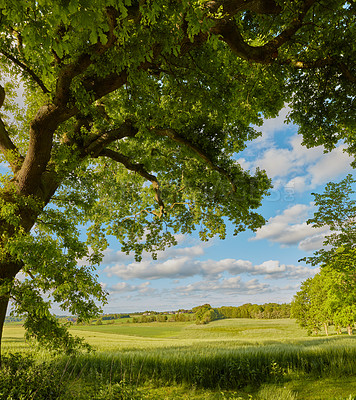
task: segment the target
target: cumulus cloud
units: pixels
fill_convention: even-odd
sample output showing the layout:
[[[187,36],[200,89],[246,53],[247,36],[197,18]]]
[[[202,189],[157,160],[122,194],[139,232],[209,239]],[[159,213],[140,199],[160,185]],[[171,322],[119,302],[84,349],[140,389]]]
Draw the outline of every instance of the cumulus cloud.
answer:
[[[121,264],[106,267],[104,271],[109,278],[115,276],[125,280],[136,279],[147,279],[152,280],[164,278],[173,279],[182,279],[195,276],[214,277],[218,277],[226,273],[233,276],[238,276],[242,274],[255,275],[261,275],[268,279],[293,278],[306,278],[310,276],[310,269],[302,266],[288,265],[282,264],[276,260],[269,260],[259,265],[255,265],[249,260],[224,259],[220,260],[206,260],[202,261],[185,257],[180,257],[162,262],[148,261],[139,263]]]
[[[310,252],[319,249],[323,247],[323,243],[326,237],[331,231],[327,230],[325,232],[321,234],[317,234],[306,238],[299,243],[298,248],[304,251]]]
[[[315,269],[311,269],[307,267],[299,265],[297,266],[290,264],[282,264],[277,260],[268,260],[259,265],[255,266],[253,272],[250,273],[253,275],[259,275],[264,274],[266,279],[278,279],[282,278],[299,279],[305,279],[310,277],[315,274]]]
[[[258,149],[269,147],[274,141],[274,137],[275,133],[279,131],[288,129],[289,128],[285,123],[286,118],[288,113],[289,113],[290,109],[289,107],[284,107],[276,118],[265,119],[262,126],[255,126],[254,128],[258,131],[262,133],[262,135],[255,139],[250,145],[248,150],[255,151],[260,150]]]
[[[296,168],[295,164],[291,163],[290,154],[291,152],[287,149],[273,148],[264,152],[261,158],[260,158],[254,163],[262,169],[266,170],[267,174],[270,178],[274,178],[280,176],[285,176],[292,172]]]
[[[183,295],[189,295],[193,293],[206,292],[220,293],[233,294],[246,294],[253,295],[259,293],[263,293],[269,290],[270,285],[264,283],[260,283],[257,279],[253,279],[246,282],[242,281],[241,277],[231,277],[229,278],[225,278],[213,280],[205,280],[189,284],[185,286],[177,287],[176,290]]]
[[[312,243],[315,245],[320,242],[316,240],[312,241],[311,238],[316,237],[323,237],[329,231],[328,227],[314,228],[306,223],[305,221],[313,207],[312,203],[308,205],[302,204],[297,204],[284,210],[282,214],[272,217],[268,220],[267,224],[258,229],[255,236],[255,237],[250,240],[258,240],[265,239],[288,246],[289,245],[295,245],[303,242],[307,249],[314,250]],[[309,245],[306,244],[309,239]]]
[[[311,188],[315,188],[317,185],[323,184],[334,179],[342,174],[347,174],[345,173],[351,172],[352,168],[350,165],[352,158],[345,152],[346,146],[345,145],[341,145],[335,149],[331,152],[323,155],[323,157],[315,164],[310,166],[308,169],[311,179]]]
[[[269,177],[273,179],[274,188],[278,187],[285,186],[285,189],[291,190],[297,193],[315,189],[318,185],[322,185],[339,177],[353,170],[350,165],[352,158],[345,152],[346,146],[340,143],[335,149],[326,154],[322,145],[314,148],[307,148],[302,145],[302,136],[297,134],[293,135],[287,144],[283,147],[273,140],[274,130],[267,130],[269,141],[265,146],[261,148],[252,145],[246,152],[251,158],[244,156],[238,160],[241,164],[249,167],[248,169],[254,170],[258,167],[266,170]]]
[[[252,165],[252,163],[248,161],[244,158],[240,158],[239,157],[238,162],[244,170],[248,170],[251,169]],[[1,167],[1,163],[0,165]]]
[[[150,286],[150,282],[146,281],[139,285],[132,285],[126,282],[119,282],[109,287],[108,288],[109,292],[112,293],[118,293],[133,292],[141,294],[147,294],[151,293],[151,294],[155,292],[155,289]]]
[[[307,182],[307,180],[306,176],[298,176],[293,178],[285,185],[285,189],[289,191],[291,194],[295,192],[298,193],[302,193],[308,189],[309,185]]]
[[[111,267],[109,266],[104,269],[104,272],[109,276],[107,277],[117,276],[124,279],[133,279],[137,278],[142,279],[149,279],[151,280],[165,278],[172,278],[170,279],[188,277],[196,275],[196,271],[193,270],[194,266],[189,257],[180,257],[160,262],[156,262],[152,260],[148,260],[139,262],[135,262],[127,264],[117,264]]]
[[[212,245],[214,241],[213,240],[206,242],[199,242],[183,235],[177,235],[176,238],[177,242],[177,246],[173,246],[161,251],[157,251],[157,259],[161,261],[183,256],[191,258],[200,256],[204,254],[204,250]],[[117,264],[124,263],[129,263],[132,259],[132,255],[127,255],[120,251],[114,251],[109,248],[104,251],[104,257],[102,261],[103,265]],[[150,262],[152,259],[151,253],[143,252],[142,257],[142,262]],[[191,243],[195,244],[191,246],[186,245]]]

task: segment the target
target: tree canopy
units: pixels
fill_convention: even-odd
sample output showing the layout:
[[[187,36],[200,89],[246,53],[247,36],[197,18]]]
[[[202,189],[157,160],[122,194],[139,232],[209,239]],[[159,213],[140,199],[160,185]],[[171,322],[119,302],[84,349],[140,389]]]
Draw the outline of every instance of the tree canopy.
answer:
[[[333,324],[338,328],[347,327],[349,334],[352,334],[352,327],[356,320],[356,290],[355,245],[356,230],[355,215],[356,211],[355,186],[355,180],[350,173],[345,179],[337,183],[330,182],[326,186],[323,194],[314,193],[315,205],[318,208],[313,217],[306,222],[316,227],[327,227],[331,230],[325,237],[322,248],[314,252],[314,255],[303,259],[312,265],[319,265],[321,270],[318,274],[302,283],[301,289],[295,296],[292,306],[292,312],[302,326],[307,328],[309,333],[317,333],[321,325],[325,326],[326,334],[328,325]]]
[[[342,138],[352,154],[356,151],[354,142],[355,114],[355,3],[350,1],[282,0],[156,0],[63,0],[56,2],[45,0],[0,1],[0,65],[2,82],[0,86],[0,161],[9,167],[0,179],[0,331],[2,326],[9,298],[13,299],[19,312],[26,315],[30,334],[41,339],[40,325],[48,327],[47,333],[58,325],[49,313],[49,301],[42,297],[44,292],[72,313],[88,319],[97,309],[94,299],[105,301],[105,294],[92,272],[107,245],[107,235],[117,238],[125,252],[134,251],[138,260],[143,249],[152,253],[175,243],[174,233],[190,233],[197,228],[203,241],[215,234],[225,237],[225,220],[235,225],[235,233],[260,227],[265,221],[256,211],[271,185],[264,171],[246,172],[235,160],[235,154],[244,149],[246,141],[256,138],[259,133],[252,127],[261,124],[263,118],[274,117],[286,103],[291,107],[289,119],[297,123],[307,146],[324,145],[329,150]],[[24,108],[17,100],[18,84],[23,88]],[[25,280],[14,279],[19,270],[23,272]],[[79,227],[85,228],[87,233],[83,240]],[[78,260],[86,260],[86,266],[78,265]]]
[[[316,251],[312,257],[307,257],[303,259],[312,265],[318,265],[331,267],[336,270],[352,275],[356,280],[355,255],[356,249],[355,245],[356,233],[356,222],[355,218],[356,210],[355,187],[356,180],[350,174],[339,183],[330,182],[326,186],[323,194],[318,194],[314,193],[315,205],[319,209],[315,212],[314,217],[306,222],[314,227],[328,227],[331,231],[325,238],[322,249]]]
[[[302,327],[307,329],[308,334],[317,334],[323,326],[327,335],[329,325],[334,325],[339,334],[342,328],[347,328],[348,334],[352,335],[354,323],[356,322],[356,282],[355,278],[351,279],[349,275],[329,267],[324,267],[321,272],[303,282],[300,289],[296,294],[292,302],[291,309],[292,315]]]

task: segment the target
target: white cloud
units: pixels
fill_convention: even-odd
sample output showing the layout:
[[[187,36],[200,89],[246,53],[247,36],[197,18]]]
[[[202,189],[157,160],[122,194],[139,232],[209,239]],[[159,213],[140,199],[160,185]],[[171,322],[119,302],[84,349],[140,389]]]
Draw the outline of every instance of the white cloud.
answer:
[[[236,295],[242,293],[252,295],[259,293],[263,293],[269,290],[269,285],[265,283],[260,283],[257,279],[253,279],[246,282],[242,281],[241,277],[232,277],[230,278],[225,278],[213,280],[205,280],[186,285],[187,286],[178,287],[176,290],[183,295],[192,295],[192,293],[206,292],[215,294],[218,293],[232,294]]]
[[[244,158],[240,158],[237,160],[241,167],[245,170],[250,170],[252,166],[252,163],[248,161]]]
[[[310,185],[312,189],[319,185],[324,184],[336,178],[342,174],[345,174],[352,171],[352,167],[350,165],[352,158],[346,153],[344,151],[346,147],[345,145],[341,145],[329,153],[325,154],[320,158],[319,162],[307,168],[311,178],[311,185]]]
[[[244,151],[245,157],[256,159],[256,154],[260,154],[262,150],[263,151],[268,148],[269,149],[274,147],[275,143],[274,139],[276,132],[281,131],[292,130],[296,130],[295,126],[285,124],[286,117],[290,110],[287,106],[280,111],[279,115],[275,118],[265,119],[262,126],[254,126],[254,130],[261,132],[261,136],[258,137],[249,143],[247,147]],[[256,166],[254,162],[246,160],[246,158],[242,158],[237,161],[249,169],[254,169]]]
[[[273,148],[264,152],[263,156],[256,161],[254,164],[262,169],[266,170],[267,174],[270,178],[274,178],[280,176],[285,176],[295,170],[296,165],[291,162],[291,156],[290,151],[286,149],[281,149]]]
[[[322,145],[314,148],[308,148],[302,145],[302,136],[297,134],[291,137],[288,143],[282,147],[274,138],[274,133],[282,127],[278,123],[282,121],[279,119],[275,129],[272,128],[273,124],[269,126],[260,140],[255,146],[252,142],[248,147],[244,156],[238,160],[241,164],[253,171],[258,167],[266,170],[268,176],[273,179],[273,184],[275,189],[284,186],[286,190],[298,193],[315,189],[318,185],[322,185],[339,177],[353,170],[350,165],[352,158],[344,151],[346,147],[344,144],[339,144],[335,149],[326,154]],[[261,139],[265,140],[264,145],[260,146]]]
[[[259,265],[255,266],[254,269],[253,275],[260,275],[265,274],[265,279],[277,279],[281,278],[300,279],[305,279],[310,277],[315,274],[315,269],[311,269],[307,267],[298,265],[299,266],[292,265],[280,264],[280,262],[276,260],[268,260]]]
[[[254,128],[259,131],[263,134],[261,136],[254,140],[253,145],[264,145],[273,140],[274,134],[279,131],[287,129],[285,122],[287,115],[290,111],[290,107],[284,107],[276,118],[265,119],[261,127],[255,126]]]
[[[182,279],[196,276],[215,277],[220,277],[224,274],[228,274],[236,277],[243,274],[252,275],[259,275],[263,276],[267,279],[298,278],[306,278],[310,276],[311,271],[308,267],[281,264],[278,260],[269,260],[259,265],[255,265],[249,260],[224,259],[218,260],[198,260],[187,257],[180,257],[160,262],[151,260],[139,263],[121,264],[106,267],[104,270],[108,277],[118,277],[125,280],[136,279],[146,279],[153,280],[165,278],[170,279]]]
[[[312,225],[308,225],[305,221],[313,207],[313,205],[297,204],[284,210],[282,214],[272,217],[268,220],[267,224],[258,229],[255,236],[255,237],[250,240],[258,240],[265,239],[288,246],[300,243],[301,249],[315,250],[315,245],[320,243],[320,241],[311,239],[315,237],[324,237],[329,230],[328,227],[317,228],[313,228]]]
[[[308,148],[302,144],[303,139],[301,135],[297,134],[292,136],[290,140],[290,144],[292,148],[291,154],[294,160],[298,160],[298,164],[308,164],[312,163],[321,158],[324,154],[324,150],[322,146],[312,147],[314,148]]]
[[[19,280],[21,282],[25,281],[28,276],[27,274],[21,271],[17,273],[15,277],[15,279]]]
[[[290,192],[291,194],[295,192],[300,193],[301,193],[307,190],[308,189],[308,185],[305,176],[297,176],[289,181],[285,186],[285,190]]]
[[[150,286],[150,282],[146,281],[139,285],[132,285],[126,282],[120,282],[109,287],[108,289],[110,293],[118,293],[133,292],[141,294],[155,293],[155,289],[151,288]]]
[[[201,242],[192,239],[183,235],[177,235],[176,238],[178,244],[176,245],[157,252],[157,259],[161,261],[183,256],[184,257],[195,257],[200,256],[204,254],[204,249],[213,245],[214,239],[207,242]],[[127,255],[120,251],[114,251],[109,248],[104,251],[104,257],[102,261],[103,265],[117,264],[128,263],[133,259],[132,255]],[[143,251],[142,258],[142,262],[149,262],[152,258],[152,254]],[[185,244],[195,243],[197,242],[199,243],[192,246],[187,246],[181,247]]]
[[[325,237],[331,232],[328,230],[324,232],[324,233],[311,236],[306,238],[299,243],[298,248],[304,251],[305,251],[309,252],[317,250],[323,247],[323,243],[325,239]]]

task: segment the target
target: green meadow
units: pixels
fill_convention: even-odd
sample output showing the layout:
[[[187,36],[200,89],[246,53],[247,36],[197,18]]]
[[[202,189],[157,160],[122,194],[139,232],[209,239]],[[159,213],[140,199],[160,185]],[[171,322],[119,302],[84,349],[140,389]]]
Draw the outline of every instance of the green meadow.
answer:
[[[52,355],[49,363],[51,371],[61,375],[56,383],[61,387],[56,398],[69,399],[242,399],[285,399],[356,400],[356,337],[331,332],[330,336],[309,337],[292,319],[274,320],[228,319],[215,321],[205,325],[196,325],[190,322],[161,322],[134,324],[121,321],[102,325],[72,326],[71,333],[83,337],[96,350],[92,353],[84,353],[76,356]],[[20,324],[6,324],[5,329],[3,347],[4,356],[17,352],[33,355],[38,363],[48,360],[50,355],[46,351],[37,349],[33,343],[26,343],[23,337],[24,331]]]

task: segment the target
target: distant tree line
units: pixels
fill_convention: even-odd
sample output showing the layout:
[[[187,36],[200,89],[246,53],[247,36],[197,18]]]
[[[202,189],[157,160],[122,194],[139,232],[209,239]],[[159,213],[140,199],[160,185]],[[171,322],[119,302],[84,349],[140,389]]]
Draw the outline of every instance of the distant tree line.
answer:
[[[247,303],[237,307],[231,306],[225,306],[217,308],[218,312],[226,318],[242,318],[265,319],[271,319],[290,318],[291,312],[291,305],[286,303],[281,304],[275,303],[266,303],[261,305],[255,304]]]
[[[291,304],[266,303],[262,305],[247,303],[240,306],[223,306],[218,308],[214,308],[209,304],[205,304],[188,309],[180,309],[177,311],[166,312],[148,311],[138,313],[126,314],[106,314],[98,319],[91,320],[89,324],[102,325],[104,320],[114,324],[114,320],[121,319],[126,319],[126,323],[141,323],[164,322],[187,322],[194,321],[198,324],[205,324],[215,320],[227,318],[240,318],[263,319],[267,319],[290,318]],[[86,324],[84,321],[80,324]]]
[[[214,320],[226,318],[243,318],[266,319],[290,318],[290,304],[267,303],[262,305],[248,303],[240,306],[225,306],[217,308],[212,308],[209,303],[193,308],[192,310],[195,314],[195,319],[197,324],[203,324],[208,323]]]
[[[149,315],[144,315],[133,317],[132,320],[133,323],[138,323],[161,322],[185,322],[194,321],[195,317],[193,313],[178,312],[180,313],[170,314],[166,315],[168,314],[157,313]]]
[[[275,319],[282,318],[289,318],[291,314],[291,304],[266,303],[261,305],[248,303],[240,306],[225,306],[218,308],[213,308],[209,303],[194,307],[190,310],[181,309],[173,314],[161,313],[153,311],[147,311],[140,315],[135,316],[131,319],[133,323],[166,322],[185,322],[194,321],[198,324],[205,324],[215,320],[227,318]]]
[[[130,315],[128,314],[104,314],[101,319],[104,320],[112,320],[124,318],[130,318]]]
[[[5,323],[16,322],[21,322],[22,320],[22,318],[21,317],[11,316],[6,316],[5,319]]]

